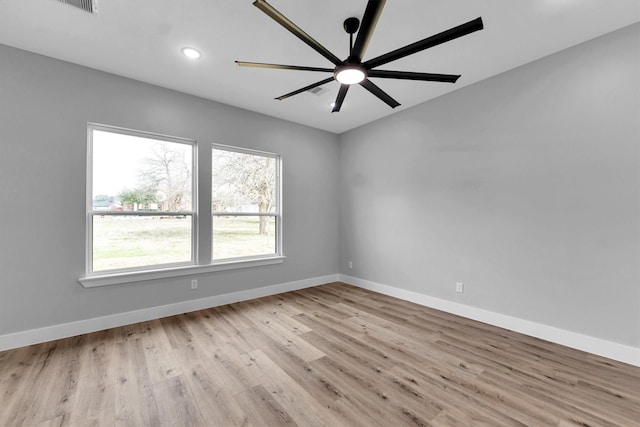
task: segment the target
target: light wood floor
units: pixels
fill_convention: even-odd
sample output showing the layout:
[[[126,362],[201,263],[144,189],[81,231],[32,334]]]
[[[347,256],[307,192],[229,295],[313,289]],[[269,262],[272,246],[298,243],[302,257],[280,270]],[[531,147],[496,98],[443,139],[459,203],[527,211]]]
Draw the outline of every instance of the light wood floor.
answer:
[[[137,426],[320,426],[402,426],[406,425],[445,426],[573,426],[640,426],[640,369],[347,285],[336,283],[27,347],[0,353],[0,426],[118,425]]]

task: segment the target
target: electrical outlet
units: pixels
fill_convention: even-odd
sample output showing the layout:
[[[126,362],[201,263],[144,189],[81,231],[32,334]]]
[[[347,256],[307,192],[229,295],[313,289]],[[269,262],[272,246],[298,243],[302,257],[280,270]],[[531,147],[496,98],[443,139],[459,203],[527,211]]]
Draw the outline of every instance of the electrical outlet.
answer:
[[[465,292],[464,291],[464,284],[461,282],[456,282],[456,292],[461,293]]]
[[[352,269],[353,268],[353,264],[352,261],[349,261],[348,266],[349,269]]]
[[[191,280],[191,289],[197,289],[198,285],[198,281],[195,279],[193,280]]]

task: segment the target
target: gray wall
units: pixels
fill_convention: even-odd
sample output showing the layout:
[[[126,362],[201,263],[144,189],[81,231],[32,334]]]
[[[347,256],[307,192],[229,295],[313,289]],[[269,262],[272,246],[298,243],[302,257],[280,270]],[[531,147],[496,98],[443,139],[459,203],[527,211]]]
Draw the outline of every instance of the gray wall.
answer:
[[[40,327],[342,272],[353,276],[637,347],[640,343],[639,201],[640,25],[635,25],[458,91],[337,137],[331,134],[21,51],[0,45],[0,335]],[[89,121],[197,139],[206,158],[208,143],[213,142],[282,153],[284,161],[284,241],[287,260],[281,265],[199,276],[199,289],[191,292],[187,278],[85,289],[76,280],[84,273],[86,125]],[[455,281],[465,281],[466,293],[454,293]],[[204,183],[209,170],[200,170]]]
[[[44,57],[0,45],[0,335],[35,328],[265,286],[333,274],[338,270],[337,203],[338,139],[335,135]],[[210,159],[208,145],[212,142],[257,149],[281,154],[283,159],[284,245],[286,261],[280,265],[199,276],[199,289],[191,291],[187,278],[85,289],[77,280],[84,274],[85,252],[85,198],[87,121],[196,139],[200,145],[200,159]],[[201,191],[210,191],[210,161],[201,170]]]
[[[505,73],[341,135],[340,270],[344,274],[636,347],[640,345],[640,215],[639,208],[640,186],[640,23]],[[454,293],[455,281],[465,282],[465,294]]]

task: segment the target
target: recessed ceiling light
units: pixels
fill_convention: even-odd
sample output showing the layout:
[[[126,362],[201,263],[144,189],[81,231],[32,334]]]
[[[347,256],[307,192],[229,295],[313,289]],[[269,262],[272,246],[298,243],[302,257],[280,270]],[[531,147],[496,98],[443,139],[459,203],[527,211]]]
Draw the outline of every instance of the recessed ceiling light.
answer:
[[[197,50],[193,48],[189,47],[186,47],[182,49],[182,53],[187,57],[191,59],[197,59],[201,57],[201,53]]]
[[[331,102],[330,105],[331,108],[335,107],[335,102]]]

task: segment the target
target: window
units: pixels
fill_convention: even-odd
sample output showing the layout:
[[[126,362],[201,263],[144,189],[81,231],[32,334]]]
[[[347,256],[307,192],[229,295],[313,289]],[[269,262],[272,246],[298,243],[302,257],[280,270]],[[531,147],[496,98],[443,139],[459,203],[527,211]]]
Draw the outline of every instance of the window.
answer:
[[[87,273],[120,272],[171,266],[195,264],[195,254],[196,218],[194,208],[194,167],[195,141],[97,125],[89,125],[89,143],[87,215],[87,236],[88,242]]]
[[[282,263],[285,258],[282,253],[281,177],[281,158],[275,154],[219,145],[211,146],[212,172],[211,181],[198,183],[197,143],[191,140],[95,124],[88,125],[87,201],[87,248],[86,275],[79,280],[86,287],[91,287]],[[207,207],[205,216],[199,215],[198,206]],[[195,200],[199,192],[201,199]]]
[[[281,244],[280,234],[281,226],[280,199],[280,157],[273,154],[218,145],[212,146],[212,258],[213,262],[229,259],[279,255]]]

